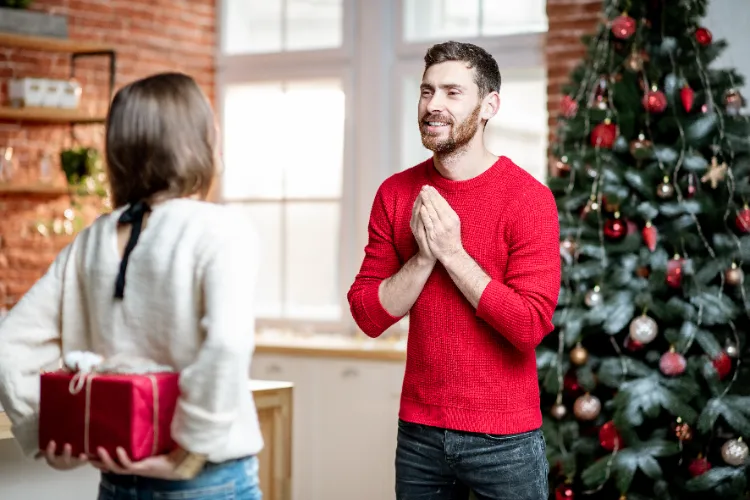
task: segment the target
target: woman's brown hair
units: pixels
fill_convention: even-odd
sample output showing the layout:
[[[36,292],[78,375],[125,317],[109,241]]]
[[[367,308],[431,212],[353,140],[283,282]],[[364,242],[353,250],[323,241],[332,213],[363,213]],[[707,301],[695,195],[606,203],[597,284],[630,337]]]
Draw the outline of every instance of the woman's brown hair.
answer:
[[[106,161],[113,206],[117,207],[143,200],[183,197],[198,194],[206,198],[217,169],[217,133],[213,111],[206,97],[192,77],[179,73],[161,73],[132,82],[119,90],[114,97],[108,114],[106,128]]]

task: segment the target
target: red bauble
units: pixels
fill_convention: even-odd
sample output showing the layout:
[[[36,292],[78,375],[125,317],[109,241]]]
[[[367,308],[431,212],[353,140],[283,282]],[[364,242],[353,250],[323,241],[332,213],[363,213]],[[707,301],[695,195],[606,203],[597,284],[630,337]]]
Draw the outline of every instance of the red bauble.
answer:
[[[636,32],[636,21],[624,13],[623,14],[614,19],[611,24],[611,31],[615,37],[624,40],[628,39]]]
[[[640,350],[644,348],[644,344],[638,341],[634,340],[628,335],[624,341],[624,347],[630,351],[635,352]]]
[[[707,29],[702,27],[695,30],[695,38],[697,42],[701,45],[705,46],[711,43],[712,39],[712,33]]]
[[[573,372],[569,372],[564,375],[563,384],[565,391],[572,395],[573,395],[582,390],[576,376]]]
[[[653,113],[661,113],[666,109],[667,105],[667,99],[664,93],[658,90],[651,90],[645,94],[642,103],[644,107],[648,112]]]
[[[674,376],[681,375],[685,371],[687,363],[683,355],[675,351],[674,348],[670,348],[670,350],[662,355],[659,363],[660,369],[666,376]]]
[[[725,353],[727,352],[723,352],[711,361],[718,374],[720,380],[722,380],[728,376],[731,372],[732,368],[732,361],[730,357]]]
[[[680,97],[684,108],[686,112],[690,112],[692,108],[694,100],[694,92],[692,88],[691,89],[686,83],[680,91]]]
[[[622,439],[613,422],[609,421],[602,425],[599,431],[599,440],[600,444],[605,450],[612,451],[616,448],[621,449],[623,444]]]
[[[695,174],[691,173],[688,176],[688,183],[686,191],[686,198],[692,198],[697,192],[697,185],[696,187],[697,182],[695,179]]]
[[[561,113],[566,117],[570,117],[574,116],[577,111],[578,107],[577,103],[570,95],[564,95],[561,101]]]
[[[574,500],[574,493],[573,488],[566,484],[560,484],[555,490],[555,500]]]
[[[593,128],[591,135],[591,145],[609,149],[613,146],[617,135],[617,126],[607,120]]]
[[[648,249],[652,252],[656,249],[657,237],[657,231],[655,227],[648,221],[642,231],[642,236],[646,244]]]
[[[615,213],[615,218],[607,220],[604,224],[603,232],[605,236],[610,240],[614,241],[618,241],[625,237],[628,229],[627,224],[623,220],[619,218],[619,214]]]
[[[674,255],[673,259],[669,260],[667,264],[666,281],[669,286],[673,288],[678,288],[681,286],[682,272],[683,259],[678,255]]]
[[[711,465],[706,458],[700,456],[691,461],[688,467],[688,470],[692,477],[696,477],[703,474],[711,469]]]
[[[750,233],[750,208],[746,206],[737,213],[735,220],[735,225],[737,229],[744,233]]]

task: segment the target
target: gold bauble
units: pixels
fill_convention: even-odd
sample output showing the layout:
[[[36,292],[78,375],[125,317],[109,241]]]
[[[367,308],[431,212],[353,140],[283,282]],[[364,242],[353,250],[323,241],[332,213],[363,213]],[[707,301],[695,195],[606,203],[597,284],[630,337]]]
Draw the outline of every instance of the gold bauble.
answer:
[[[570,355],[570,359],[572,363],[579,366],[583,365],[587,362],[589,354],[587,350],[579,343],[571,350]]]
[[[590,421],[595,419],[599,416],[601,409],[601,402],[597,397],[586,393],[576,399],[573,410],[575,415],[579,420],[586,421]]]

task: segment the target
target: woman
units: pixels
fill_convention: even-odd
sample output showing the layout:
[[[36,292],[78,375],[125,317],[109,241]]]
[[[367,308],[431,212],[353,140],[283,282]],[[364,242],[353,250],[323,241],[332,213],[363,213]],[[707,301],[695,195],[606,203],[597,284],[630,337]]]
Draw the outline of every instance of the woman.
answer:
[[[62,251],[45,274],[25,295],[0,325],[0,401],[13,425],[13,434],[27,456],[43,456],[54,469],[70,469],[86,464],[87,456],[71,457],[69,444],[51,442],[45,450],[38,451],[39,372],[43,369],[56,369],[65,353],[88,350],[104,357],[130,355],[169,365],[180,372],[180,395],[172,424],[172,436],[178,447],[172,453],[133,463],[120,449],[116,458],[101,450],[88,461],[102,471],[99,500],[158,498],[223,499],[259,500],[257,455],[263,444],[253,400],[247,384],[254,343],[253,295],[258,267],[258,244],[248,222],[227,207],[204,202],[217,169],[217,133],[211,106],[192,78],[170,72],[153,76],[129,84],[116,93],[107,119],[106,158],[114,210],[98,219]]]

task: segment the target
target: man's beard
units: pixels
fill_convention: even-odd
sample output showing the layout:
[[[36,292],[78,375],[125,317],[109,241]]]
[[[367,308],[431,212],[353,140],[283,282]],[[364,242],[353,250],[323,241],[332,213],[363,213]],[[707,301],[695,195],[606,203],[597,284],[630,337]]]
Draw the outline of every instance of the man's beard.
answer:
[[[448,117],[441,115],[426,115],[419,123],[419,125],[423,146],[437,154],[443,155],[452,153],[467,145],[478,131],[479,127],[478,119],[480,111],[481,105],[478,105],[466,119],[457,125],[452,122]],[[449,123],[450,131],[448,138],[440,138],[437,136],[426,133],[426,121],[436,121]]]

